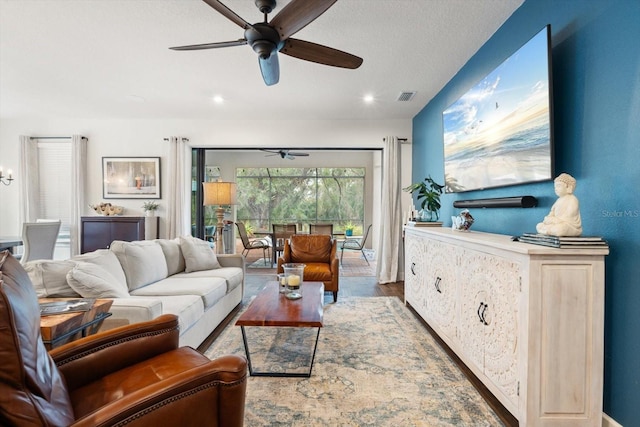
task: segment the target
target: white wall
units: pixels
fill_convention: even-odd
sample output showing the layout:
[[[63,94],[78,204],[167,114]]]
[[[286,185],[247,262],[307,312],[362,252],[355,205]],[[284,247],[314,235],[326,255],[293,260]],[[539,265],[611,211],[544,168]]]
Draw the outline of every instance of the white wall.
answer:
[[[193,147],[215,147],[328,148],[332,147],[353,148],[382,148],[385,135],[411,138],[412,120],[365,121],[262,121],[168,120],[162,119],[152,120],[69,119],[53,120],[31,119],[0,119],[0,165],[7,169],[12,169],[17,179],[9,188],[0,184],[0,235],[19,235],[21,231],[18,209],[19,197],[19,136],[67,136],[78,134],[88,137],[88,162],[87,203],[102,202],[102,168],[101,157],[106,156],[161,156],[162,182],[161,210],[157,213],[162,219],[166,206],[167,173],[166,168],[168,145],[163,139],[170,136],[187,137]],[[125,207],[125,214],[133,215],[142,214],[141,200],[112,200]],[[411,173],[410,147],[403,149],[403,179],[409,184]],[[161,236],[164,230],[164,224],[160,224]],[[91,214],[87,206],[84,214]],[[333,156],[337,163],[340,156]],[[408,195],[403,200],[409,200]]]

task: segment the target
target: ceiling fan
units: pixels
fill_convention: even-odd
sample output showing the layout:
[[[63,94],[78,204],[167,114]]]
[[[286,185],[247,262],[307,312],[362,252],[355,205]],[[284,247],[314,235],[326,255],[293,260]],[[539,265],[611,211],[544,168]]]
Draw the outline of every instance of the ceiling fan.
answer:
[[[232,41],[172,47],[169,49],[182,51],[207,49],[227,47],[249,44],[258,55],[260,68],[265,84],[269,86],[279,82],[279,69],[278,52],[300,59],[330,66],[352,69],[358,68],[363,62],[362,58],[336,49],[310,42],[292,38],[290,37],[313,21],[333,5],[338,0],[293,0],[288,4],[268,22],[266,17],[276,6],[276,0],[255,0],[255,4],[264,16],[264,21],[250,24],[218,0],[202,0],[207,4],[231,21],[244,29],[244,38]]]
[[[289,150],[282,149],[278,150],[262,149],[260,150],[271,154],[267,155],[269,156],[273,156],[278,155],[283,159],[288,159],[292,160],[296,157],[305,157],[310,155],[308,153],[300,152],[293,152]]]

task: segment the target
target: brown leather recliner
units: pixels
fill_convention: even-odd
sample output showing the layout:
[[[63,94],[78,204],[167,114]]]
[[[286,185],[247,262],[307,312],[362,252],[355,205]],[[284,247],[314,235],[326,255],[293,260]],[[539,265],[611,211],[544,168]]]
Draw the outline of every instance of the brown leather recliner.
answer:
[[[246,389],[246,359],[236,356],[223,356],[213,361],[189,347],[178,348],[178,321],[175,315],[163,315],[154,320],[125,326],[83,338],[47,352],[41,338],[38,300],[27,273],[7,250],[0,253],[0,426],[161,426],[165,425],[194,426],[243,426]]]
[[[339,288],[339,261],[336,256],[337,250],[337,243],[330,235],[312,235],[294,234],[289,240],[285,241],[283,254],[278,260],[278,273],[284,273],[283,264],[290,263],[305,263],[303,281],[323,281],[325,290],[333,292],[334,302],[337,301],[337,296]]]

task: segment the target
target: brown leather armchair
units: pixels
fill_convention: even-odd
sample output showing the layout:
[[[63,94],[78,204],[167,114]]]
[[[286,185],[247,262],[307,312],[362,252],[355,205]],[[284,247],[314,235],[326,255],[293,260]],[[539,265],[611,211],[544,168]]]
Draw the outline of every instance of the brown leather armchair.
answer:
[[[330,235],[313,235],[293,234],[290,239],[285,241],[283,255],[278,259],[277,268],[278,273],[284,273],[283,263],[305,263],[303,281],[323,281],[325,290],[333,292],[334,302],[337,301],[337,296],[339,288],[339,261],[336,256],[337,250],[337,243]]]
[[[6,251],[0,253],[0,426],[161,426],[165,425],[196,426],[243,426],[246,389],[246,359],[236,356],[224,356],[213,361],[189,347],[178,348],[178,322],[176,316],[165,315],[151,321],[126,326],[83,338],[47,352],[41,339],[38,301],[28,276],[18,261]]]

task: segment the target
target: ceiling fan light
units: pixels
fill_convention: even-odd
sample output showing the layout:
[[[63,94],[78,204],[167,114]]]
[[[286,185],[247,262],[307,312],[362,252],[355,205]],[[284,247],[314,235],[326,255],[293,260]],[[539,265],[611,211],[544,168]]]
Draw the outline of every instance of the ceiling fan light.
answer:
[[[252,45],[253,50],[256,52],[261,59],[268,59],[271,55],[274,50],[275,50],[276,46],[275,44],[267,40],[256,40]]]

